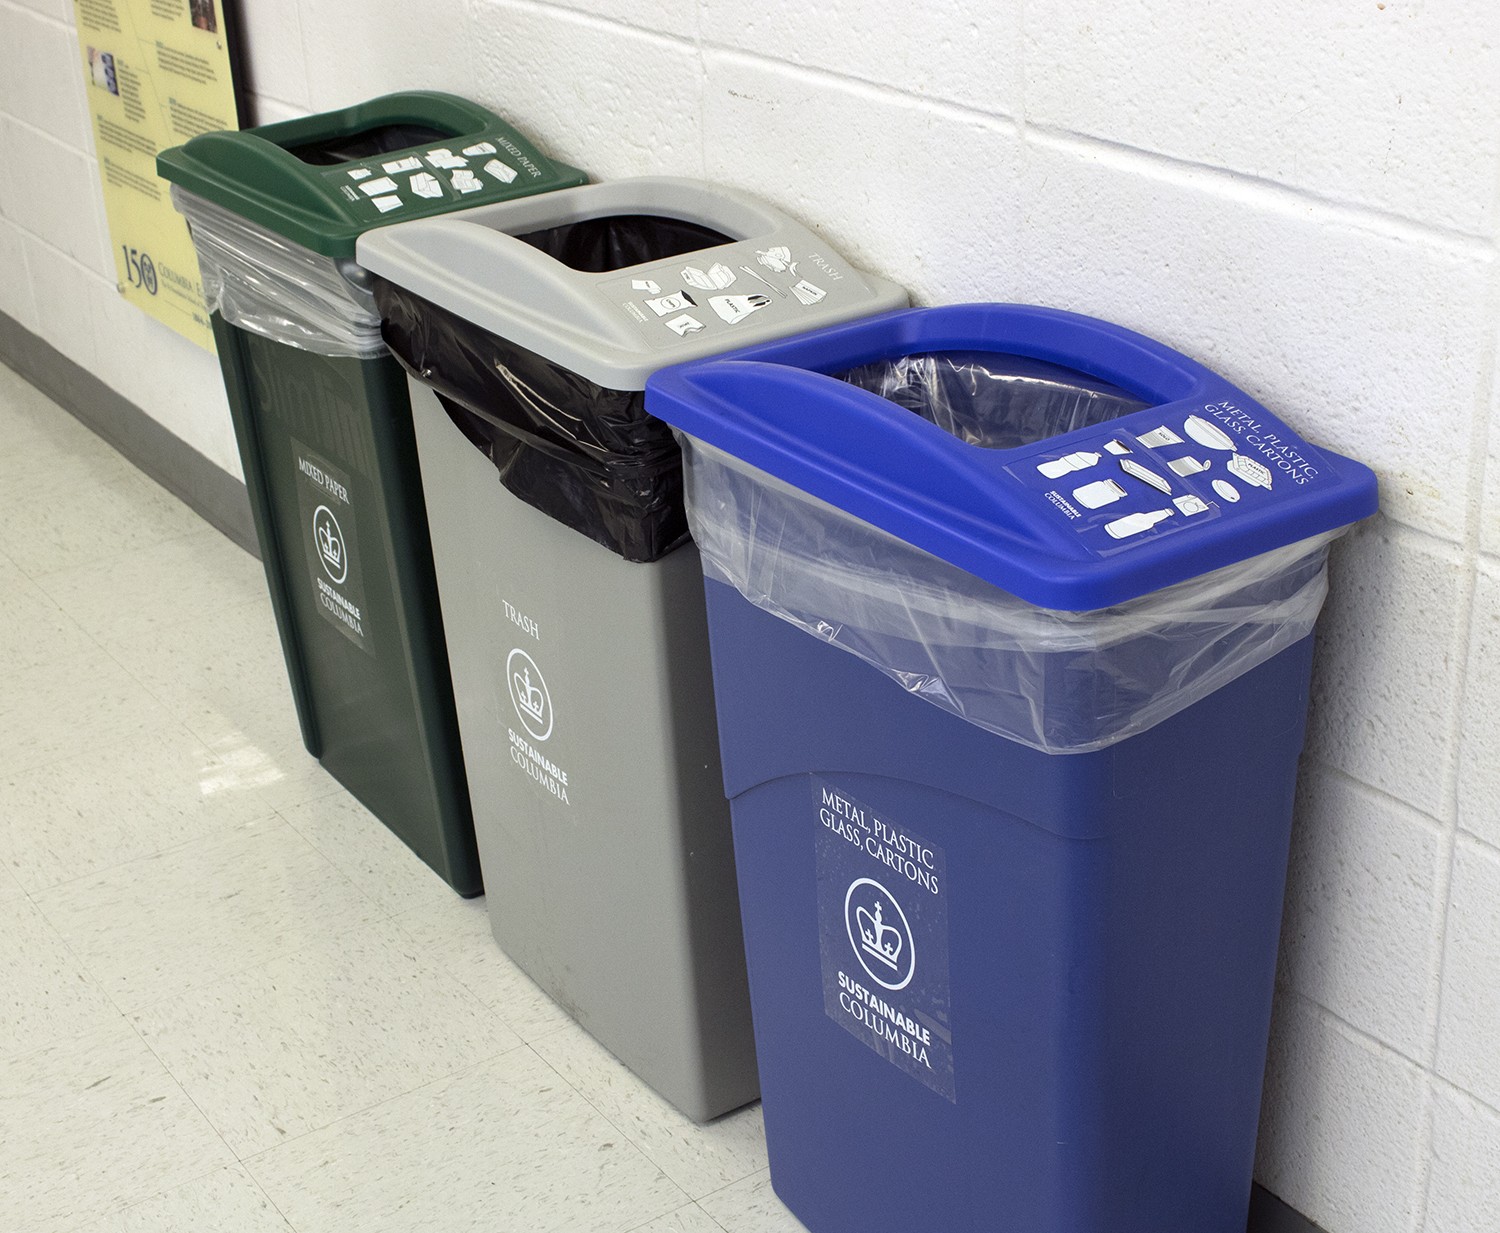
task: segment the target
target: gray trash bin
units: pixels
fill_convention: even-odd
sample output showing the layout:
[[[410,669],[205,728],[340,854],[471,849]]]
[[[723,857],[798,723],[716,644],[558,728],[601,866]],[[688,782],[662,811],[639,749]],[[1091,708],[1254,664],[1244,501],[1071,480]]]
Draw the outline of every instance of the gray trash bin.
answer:
[[[753,197],[689,181],[649,177],[372,231],[360,240],[359,260],[375,274],[386,339],[411,374],[416,437],[492,931],[504,951],[620,1060],[690,1117],[705,1121],[757,1097],[758,1088],[727,805],[723,797],[700,565],[686,532],[679,451],[669,429],[644,413],[644,382],[655,369],[905,305],[905,291],[855,270],[806,229]]]

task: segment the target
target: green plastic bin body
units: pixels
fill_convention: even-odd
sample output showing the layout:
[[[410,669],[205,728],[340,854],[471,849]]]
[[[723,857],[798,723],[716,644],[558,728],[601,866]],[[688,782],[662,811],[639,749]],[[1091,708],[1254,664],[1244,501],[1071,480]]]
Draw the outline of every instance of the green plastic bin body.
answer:
[[[352,260],[357,236],[383,221],[426,216],[585,182],[583,173],[547,159],[499,116],[450,95],[408,92],[336,112],[238,133],[209,133],[160,156],[158,165],[193,224],[207,283],[211,264],[217,301],[212,322],[268,584],[305,747],[328,771],[462,896],[483,891],[435,578],[405,374],[379,343],[377,316],[361,317],[362,273]]]

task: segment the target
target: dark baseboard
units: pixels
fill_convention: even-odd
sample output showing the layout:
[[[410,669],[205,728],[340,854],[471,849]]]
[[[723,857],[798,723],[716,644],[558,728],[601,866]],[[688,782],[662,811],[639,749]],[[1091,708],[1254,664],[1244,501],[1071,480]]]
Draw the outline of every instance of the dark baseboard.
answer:
[[[228,474],[98,378],[4,314],[0,312],[0,360],[84,424],[138,468],[194,510],[210,524],[253,555],[260,553],[245,485]]]
[[[236,543],[258,556],[258,546],[245,487],[104,383],[4,314],[0,314],[0,360],[85,424],[139,468]],[[1247,1233],[1324,1233],[1321,1229],[1257,1184],[1253,1192]]]
[[[1322,1229],[1261,1186],[1256,1185],[1253,1189],[1247,1233],[1325,1233]]]

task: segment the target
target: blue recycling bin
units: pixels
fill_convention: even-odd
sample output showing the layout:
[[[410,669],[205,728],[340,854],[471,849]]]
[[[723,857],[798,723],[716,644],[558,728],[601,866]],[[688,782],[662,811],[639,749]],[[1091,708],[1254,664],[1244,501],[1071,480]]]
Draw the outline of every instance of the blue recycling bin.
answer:
[[[1303,745],[1313,625],[1325,594],[1329,540],[1376,509],[1376,479],[1364,465],[1312,445],[1248,396],[1181,354],[1132,332],[1074,314],[1003,304],[903,311],[656,374],[646,404],[684,439],[690,521],[704,564],[726,793],[730,799],[772,1183],[812,1233],[1013,1230],[1029,1233],[1243,1233],[1248,1208],[1298,756]]]

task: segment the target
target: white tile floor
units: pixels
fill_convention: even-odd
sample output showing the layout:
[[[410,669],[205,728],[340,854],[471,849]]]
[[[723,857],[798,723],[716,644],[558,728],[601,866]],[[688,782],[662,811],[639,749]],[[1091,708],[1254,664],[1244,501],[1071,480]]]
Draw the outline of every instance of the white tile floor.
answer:
[[[54,405],[0,366],[0,1227],[11,1233],[446,1233],[452,1229],[502,1233],[795,1233],[801,1228],[770,1193],[758,1106],[697,1128],[655,1097],[557,1009],[492,943],[482,901],[461,901],[302,751],[260,567]]]

